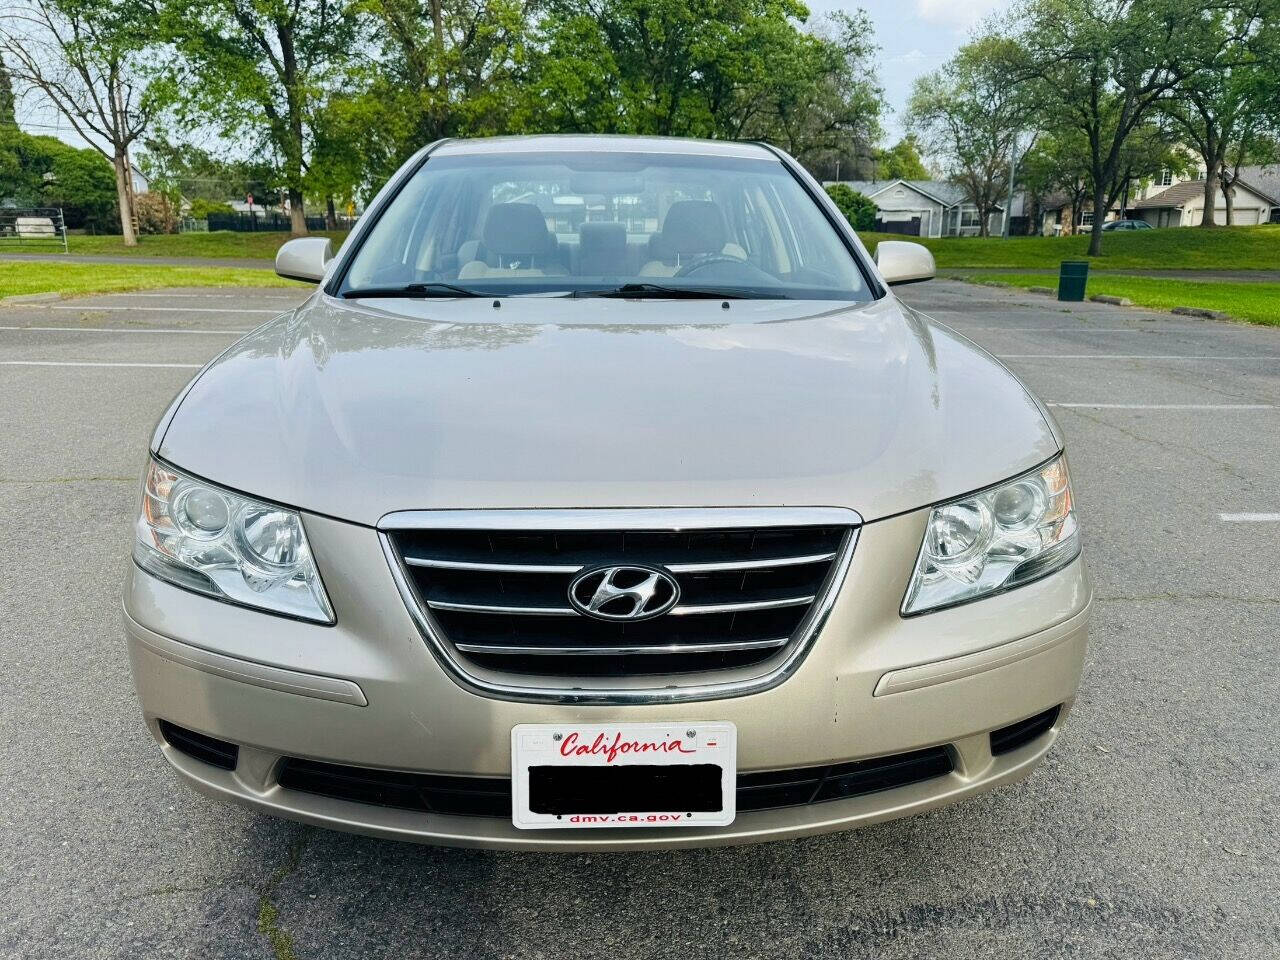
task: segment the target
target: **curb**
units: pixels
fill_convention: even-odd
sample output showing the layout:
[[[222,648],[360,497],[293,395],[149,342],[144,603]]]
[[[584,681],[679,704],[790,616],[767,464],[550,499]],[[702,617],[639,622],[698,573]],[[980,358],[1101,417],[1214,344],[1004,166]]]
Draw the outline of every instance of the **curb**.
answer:
[[[1171,313],[1177,315],[1191,317],[1200,319],[1227,320],[1231,319],[1231,315],[1224,312],[1202,308],[1182,306],[1172,308]]]
[[[0,304],[6,304],[4,305],[48,302],[62,299],[62,295],[54,292],[48,293],[41,293],[21,295],[16,295],[0,298]]]
[[[1129,298],[1100,294],[1096,294],[1089,297],[1090,301],[1119,306],[1129,307],[1134,305]]]

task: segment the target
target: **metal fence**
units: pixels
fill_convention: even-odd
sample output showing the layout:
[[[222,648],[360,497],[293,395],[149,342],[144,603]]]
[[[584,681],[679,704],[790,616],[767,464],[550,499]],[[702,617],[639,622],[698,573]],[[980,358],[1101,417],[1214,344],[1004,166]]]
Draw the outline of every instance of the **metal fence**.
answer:
[[[66,228],[61,208],[0,208],[0,248],[29,250],[35,252],[59,250],[64,253],[68,251]]]
[[[219,213],[210,213],[207,217],[207,229],[211,231],[226,230],[241,232],[287,232],[291,230],[291,222],[288,215],[277,212],[264,212],[251,214],[247,212]],[[311,231],[322,231],[327,229],[324,216],[305,216],[307,229]],[[338,229],[349,229],[354,222],[353,218],[339,217],[337,221]]]

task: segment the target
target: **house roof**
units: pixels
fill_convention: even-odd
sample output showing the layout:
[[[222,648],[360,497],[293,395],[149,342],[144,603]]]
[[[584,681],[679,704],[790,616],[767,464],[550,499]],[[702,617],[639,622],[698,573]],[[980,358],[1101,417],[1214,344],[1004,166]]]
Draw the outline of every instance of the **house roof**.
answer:
[[[839,181],[871,199],[896,185],[901,184],[947,207],[957,206],[969,202],[965,190],[956,184],[947,181],[894,179],[882,181]],[[993,208],[1002,211],[1004,205],[998,204]]]
[[[1273,164],[1264,166],[1242,166],[1239,172],[1240,178],[1256,192],[1280,206],[1280,164]]]
[[[1203,197],[1206,183],[1202,180],[1194,180],[1176,184],[1157,194],[1133,205],[1135,209],[1161,209],[1180,208],[1189,202]],[[1278,203],[1270,192],[1255,186],[1245,175],[1245,169],[1243,167],[1237,185],[1272,203]]]

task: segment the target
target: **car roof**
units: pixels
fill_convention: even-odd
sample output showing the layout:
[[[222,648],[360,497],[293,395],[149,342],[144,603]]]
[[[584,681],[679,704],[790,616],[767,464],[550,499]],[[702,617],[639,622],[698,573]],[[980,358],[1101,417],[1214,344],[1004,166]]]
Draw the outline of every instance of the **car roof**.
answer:
[[[537,135],[533,136],[511,136],[443,141],[431,153],[436,157],[491,154],[587,152],[604,153],[651,153],[671,155],[693,155],[778,160],[777,155],[760,143],[669,137],[609,135]]]

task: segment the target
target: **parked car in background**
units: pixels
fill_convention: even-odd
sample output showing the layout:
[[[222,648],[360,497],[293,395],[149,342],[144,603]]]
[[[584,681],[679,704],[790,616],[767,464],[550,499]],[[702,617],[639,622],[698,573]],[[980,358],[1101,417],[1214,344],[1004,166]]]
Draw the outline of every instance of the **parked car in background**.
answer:
[[[649,138],[534,137],[436,143],[413,157],[375,200],[335,259],[325,238],[296,239],[280,249],[278,272],[319,284],[307,302],[242,338],[188,383],[158,424],[150,445],[124,602],[129,654],[145,720],[168,762],[196,789],[273,814],[334,828],[423,842],[545,850],[653,848],[777,839],[838,830],[927,810],[1027,777],[1057,739],[1080,684],[1091,601],[1061,431],[1048,410],[995,358],[896,298],[893,286],[932,278],[932,255],[912,242],[881,241],[873,260],[820,186],[789,156],[760,144]]]
[[[1106,222],[1102,228],[1104,232],[1117,231],[1148,230],[1154,229],[1151,224],[1143,220],[1129,219],[1124,219]]]

